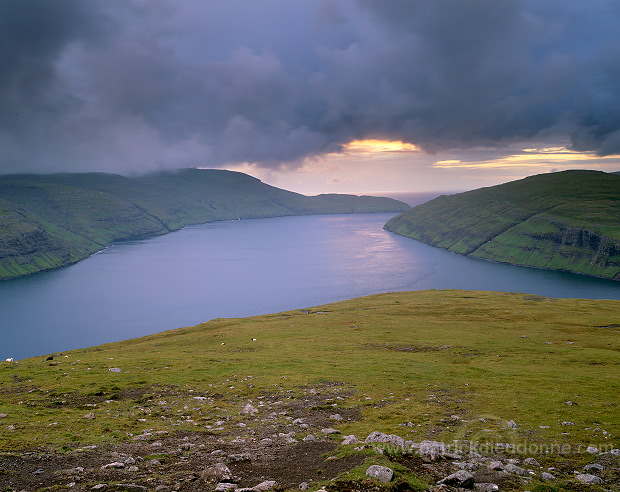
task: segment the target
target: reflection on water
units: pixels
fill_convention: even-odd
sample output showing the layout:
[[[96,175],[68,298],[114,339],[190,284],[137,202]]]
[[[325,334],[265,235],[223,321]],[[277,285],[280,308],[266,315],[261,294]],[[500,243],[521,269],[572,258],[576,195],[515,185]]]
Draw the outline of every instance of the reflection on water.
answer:
[[[294,217],[222,222],[193,226],[169,235],[144,240],[119,243],[76,265],[26,278],[0,283],[0,358],[12,357],[16,359],[136,337],[182,326],[187,326],[218,317],[239,317],[307,307],[374,293],[408,290],[451,288],[525,292],[553,297],[620,298],[620,283],[576,275],[496,264],[457,255],[383,231],[382,226],[391,216],[387,214]]]

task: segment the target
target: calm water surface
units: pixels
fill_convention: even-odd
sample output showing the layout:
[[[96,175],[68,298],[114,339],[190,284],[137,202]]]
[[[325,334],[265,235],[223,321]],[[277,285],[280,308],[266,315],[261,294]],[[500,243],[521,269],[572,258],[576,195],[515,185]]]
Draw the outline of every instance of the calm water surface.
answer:
[[[386,232],[381,227],[392,215],[386,214],[314,216],[220,222],[195,226],[161,237],[119,243],[73,266],[20,279],[0,283],[0,358],[13,357],[17,359],[137,337],[221,317],[240,317],[306,307],[380,292],[451,288],[522,292],[557,297],[620,299],[620,283],[570,274],[508,266],[464,257]]]

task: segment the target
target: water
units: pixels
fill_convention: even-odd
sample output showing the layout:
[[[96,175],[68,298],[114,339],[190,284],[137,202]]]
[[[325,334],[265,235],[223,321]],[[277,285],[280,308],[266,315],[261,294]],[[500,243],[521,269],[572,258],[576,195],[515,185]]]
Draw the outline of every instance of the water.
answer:
[[[620,283],[571,274],[501,265],[457,255],[384,231],[382,226],[390,217],[389,213],[359,215],[313,216],[220,222],[189,227],[172,234],[143,240],[118,243],[90,258],[70,267],[0,283],[0,358],[12,357],[17,359],[137,337],[221,317],[240,317],[308,307],[369,294],[394,291],[453,288],[522,292],[557,297],[620,299]]]

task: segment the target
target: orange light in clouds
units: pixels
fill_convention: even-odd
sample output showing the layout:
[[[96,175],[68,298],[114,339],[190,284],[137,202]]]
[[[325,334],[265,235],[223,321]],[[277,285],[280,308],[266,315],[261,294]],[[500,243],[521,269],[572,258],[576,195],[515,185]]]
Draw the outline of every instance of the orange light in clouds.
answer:
[[[365,152],[369,153],[388,152],[417,151],[419,148],[412,144],[400,141],[392,141],[373,139],[367,139],[365,140],[355,140],[350,142],[344,146],[344,150],[348,152]]]

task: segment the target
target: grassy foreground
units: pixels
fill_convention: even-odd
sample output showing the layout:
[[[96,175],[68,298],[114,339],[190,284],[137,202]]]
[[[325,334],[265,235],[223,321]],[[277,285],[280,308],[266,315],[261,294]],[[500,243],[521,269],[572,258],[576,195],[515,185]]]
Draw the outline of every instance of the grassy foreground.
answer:
[[[269,396],[294,400],[316,386],[338,386],[341,390],[333,406],[342,409],[358,408],[362,418],[338,423],[342,433],[364,436],[375,429],[417,441],[424,440],[519,443],[529,446],[528,452],[545,452],[546,447],[563,445],[568,453],[593,445],[603,449],[620,448],[620,356],[620,301],[562,300],[527,295],[468,291],[422,291],[376,295],[307,309],[241,319],[223,319],[142,338],[54,355],[0,364],[0,432],[0,451],[34,448],[62,451],[92,444],[126,441],[145,430],[214,432],[212,422],[237,415],[242,406]],[[512,419],[519,428],[506,425]],[[161,400],[167,404],[165,416]]]

